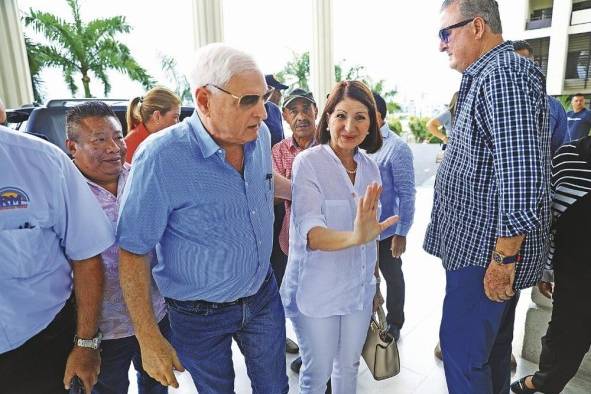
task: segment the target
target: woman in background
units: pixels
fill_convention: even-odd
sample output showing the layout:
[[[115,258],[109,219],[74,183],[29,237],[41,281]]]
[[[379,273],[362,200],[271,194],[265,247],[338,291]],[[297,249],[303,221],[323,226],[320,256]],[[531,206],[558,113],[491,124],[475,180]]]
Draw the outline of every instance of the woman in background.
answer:
[[[181,101],[175,93],[164,87],[154,87],[141,97],[136,97],[131,100],[128,108],[126,117],[127,123],[127,134],[125,138],[127,149],[126,162],[131,163],[134,153],[137,148],[149,135],[179,122]]]

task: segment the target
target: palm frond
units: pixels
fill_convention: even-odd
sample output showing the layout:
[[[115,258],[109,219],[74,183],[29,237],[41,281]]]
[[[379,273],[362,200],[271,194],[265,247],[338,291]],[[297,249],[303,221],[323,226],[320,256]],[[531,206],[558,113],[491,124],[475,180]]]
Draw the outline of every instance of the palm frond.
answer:
[[[83,46],[81,44],[81,40],[72,25],[49,13],[31,10],[25,18],[25,24],[32,27],[36,31],[42,33],[49,41],[58,43],[70,52],[80,59],[84,59],[85,53]]]

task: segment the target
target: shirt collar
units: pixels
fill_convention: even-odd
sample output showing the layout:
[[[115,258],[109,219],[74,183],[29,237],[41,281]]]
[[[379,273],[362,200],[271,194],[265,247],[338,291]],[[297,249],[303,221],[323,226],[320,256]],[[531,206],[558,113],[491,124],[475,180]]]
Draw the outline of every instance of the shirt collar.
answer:
[[[118,179],[117,196],[118,200],[122,195],[131,167],[129,163],[124,163],[123,167]],[[86,182],[90,185],[94,187],[102,190],[112,195],[112,194],[100,185],[92,181],[85,176]]]
[[[207,158],[211,156],[220,150],[220,146],[215,142],[211,136],[207,131],[198,115],[197,111],[194,111],[190,118],[189,123],[191,129],[195,137],[204,157]]]
[[[329,155],[339,163],[341,163],[340,159],[338,157],[334,151],[330,146],[329,143],[328,143],[320,145],[329,153]],[[354,159],[358,164],[359,162],[360,156],[360,152],[359,148],[355,149]]]
[[[201,150],[204,158],[208,158],[220,151],[224,152],[224,149],[219,146],[205,128],[196,111],[191,116],[189,122],[190,127],[197,141],[197,143]],[[254,140],[244,144],[244,154],[248,156],[252,155],[256,146],[259,136]],[[269,132],[264,122],[261,122],[261,127],[259,132]]]
[[[392,134],[392,132],[389,127],[387,122],[385,122],[383,126],[380,129],[381,134],[384,139],[385,139],[389,138]]]
[[[514,52],[514,49],[512,41],[505,41],[498,45],[489,51],[478,59],[467,68],[464,72],[464,74],[472,77],[476,77],[487,65],[491,61],[501,53],[504,52]]]
[[[287,141],[286,143],[289,150],[303,150],[307,148],[305,148],[300,146],[297,142],[293,136],[291,138],[287,139]],[[315,146],[316,144],[314,140],[312,140],[308,145],[307,147],[309,148]]]

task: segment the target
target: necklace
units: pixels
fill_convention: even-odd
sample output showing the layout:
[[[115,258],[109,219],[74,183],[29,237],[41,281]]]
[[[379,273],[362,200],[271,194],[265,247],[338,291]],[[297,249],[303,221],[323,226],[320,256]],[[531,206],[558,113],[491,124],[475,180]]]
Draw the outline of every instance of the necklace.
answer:
[[[353,170],[348,170],[343,164],[343,166],[348,174],[356,174],[357,168],[356,168]]]

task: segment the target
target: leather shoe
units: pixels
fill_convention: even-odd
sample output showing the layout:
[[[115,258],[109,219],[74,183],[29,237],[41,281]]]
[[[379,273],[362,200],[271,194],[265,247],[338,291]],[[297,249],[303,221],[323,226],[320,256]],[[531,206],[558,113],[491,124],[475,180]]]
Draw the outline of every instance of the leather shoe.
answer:
[[[292,354],[296,354],[299,352],[299,348],[297,344],[292,340],[290,338],[286,338],[286,352]]]
[[[442,356],[442,352],[440,344],[440,342],[438,342],[434,350],[434,354],[436,358],[443,361]]]
[[[299,374],[302,365],[302,361],[301,357],[297,357],[290,365],[290,369],[297,374]]]
[[[531,394],[539,392],[535,389],[531,389],[526,386],[525,381],[528,376],[526,376],[512,383],[510,386],[512,392],[518,394]]]

